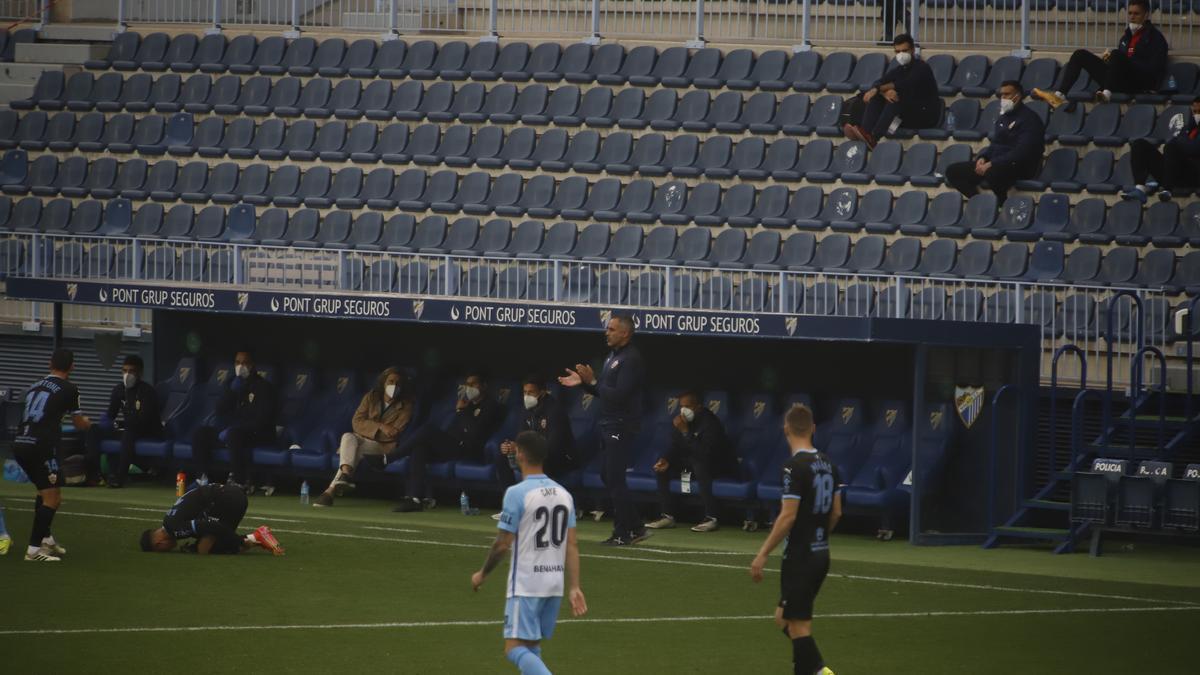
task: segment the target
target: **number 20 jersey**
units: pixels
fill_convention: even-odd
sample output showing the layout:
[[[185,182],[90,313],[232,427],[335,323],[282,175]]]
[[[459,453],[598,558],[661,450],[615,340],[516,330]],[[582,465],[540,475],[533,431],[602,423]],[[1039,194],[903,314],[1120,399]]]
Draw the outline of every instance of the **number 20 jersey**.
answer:
[[[800,500],[797,516],[786,541],[783,559],[802,561],[817,553],[828,551],[828,532],[833,498],[840,484],[837,468],[825,455],[813,450],[799,450],[783,466],[783,500]]]
[[[507,585],[507,596],[550,597],[563,595],[567,534],[576,524],[573,498],[563,487],[544,475],[531,475],[521,482],[508,488],[504,496],[502,513],[498,528],[515,534],[509,581]]]

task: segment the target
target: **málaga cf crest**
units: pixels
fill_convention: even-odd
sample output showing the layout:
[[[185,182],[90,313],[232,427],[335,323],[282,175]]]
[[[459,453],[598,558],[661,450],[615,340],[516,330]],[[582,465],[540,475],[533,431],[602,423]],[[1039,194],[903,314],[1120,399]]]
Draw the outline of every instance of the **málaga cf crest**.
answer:
[[[979,417],[984,404],[984,387],[961,387],[955,386],[955,407],[962,422],[969,429]]]

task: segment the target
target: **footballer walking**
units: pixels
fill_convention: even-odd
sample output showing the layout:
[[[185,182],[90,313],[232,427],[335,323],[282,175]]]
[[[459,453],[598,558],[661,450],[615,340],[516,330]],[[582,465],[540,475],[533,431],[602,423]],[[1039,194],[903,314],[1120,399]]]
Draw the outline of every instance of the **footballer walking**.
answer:
[[[26,392],[19,430],[13,447],[15,458],[37,490],[33,525],[25,561],[58,562],[67,551],[54,539],[50,526],[61,503],[61,479],[58,458],[58,448],[61,438],[61,427],[64,416],[70,416],[74,427],[80,431],[86,431],[92,423],[81,412],[78,389],[67,380],[74,364],[74,355],[70,350],[58,349],[53,352],[50,363],[50,374],[37,382]]]
[[[781,567],[781,598],[775,613],[776,622],[792,643],[794,675],[832,675],[832,671],[826,667],[812,635],[812,622],[814,601],[828,572],[830,561],[828,538],[841,515],[841,500],[837,470],[827,457],[813,448],[812,439],[815,428],[811,409],[798,403],[785,414],[784,431],[791,455],[783,468],[783,488],[781,510],[768,537],[761,547],[751,566],[751,576],[755,582],[761,582],[767,558],[781,542],[786,542]]]
[[[498,534],[481,569],[472,575],[473,590],[478,590],[506,553],[512,551],[503,631],[506,657],[525,675],[547,675],[551,673],[541,658],[541,641],[552,636],[561,604],[565,577],[569,578],[569,600],[573,614],[579,617],[587,612],[586,600],[580,588],[580,571],[573,498],[565,489],[544,474],[543,467],[547,453],[546,441],[538,432],[526,431],[517,436],[515,456],[524,480],[506,490]]]

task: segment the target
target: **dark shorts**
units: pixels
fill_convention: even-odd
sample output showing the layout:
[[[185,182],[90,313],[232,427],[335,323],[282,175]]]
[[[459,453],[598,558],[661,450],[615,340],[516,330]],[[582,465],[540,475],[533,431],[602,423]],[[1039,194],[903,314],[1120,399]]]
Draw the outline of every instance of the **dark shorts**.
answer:
[[[55,488],[62,487],[62,477],[55,451],[52,447],[22,444],[13,445],[15,459],[36,489],[40,491]]]
[[[829,566],[829,555],[827,551],[813,554],[806,558],[785,559],[781,567],[781,597],[778,605],[783,609],[783,618],[793,620],[812,620],[815,599],[828,572]]]

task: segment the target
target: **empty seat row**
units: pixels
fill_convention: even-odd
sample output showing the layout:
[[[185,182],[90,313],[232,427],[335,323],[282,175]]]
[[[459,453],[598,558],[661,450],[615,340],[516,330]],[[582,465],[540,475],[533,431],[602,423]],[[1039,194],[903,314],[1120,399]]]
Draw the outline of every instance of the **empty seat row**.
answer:
[[[0,62],[13,62],[17,45],[23,43],[31,43],[36,42],[37,34],[37,30],[25,28],[14,31],[4,29],[0,29]]]
[[[171,39],[161,32],[143,36],[130,32],[116,36],[107,58],[87,62],[88,69],[101,69],[220,73],[396,79],[565,82],[589,84],[711,88],[856,92],[876,81],[891,65],[883,54],[873,53],[858,57],[846,51],[823,55],[813,50],[794,54],[774,49],[757,55],[747,48],[724,52],[715,48],[670,47],[660,52],[654,46],[638,46],[627,51],[621,44],[592,45],[510,42],[501,47],[493,42],[468,43],[394,40],[379,44],[368,38],[349,43],[340,38],[315,39],[306,36],[289,42],[276,35],[258,42],[251,34],[228,40],[222,35],[181,34]],[[972,55],[957,63],[952,55],[940,54],[929,59],[942,95],[992,96],[1004,80],[1020,80],[1025,89],[1052,87],[1059,63],[1050,57],[1033,60],[1027,65],[1018,57],[1003,57],[993,63],[984,55]],[[1157,92],[1137,97],[1146,102],[1162,102],[1174,97],[1180,102],[1189,103],[1198,81],[1195,63],[1175,63]],[[1094,93],[1085,78],[1071,93]]]
[[[789,228],[964,238],[1029,242],[1041,240],[1170,248],[1200,245],[1200,201],[1181,208],[1177,202],[1156,202],[1145,208],[1134,200],[1109,205],[1101,198],[1089,198],[1072,205],[1064,194],[1012,195],[1002,204],[989,192],[965,200],[956,192],[905,192],[896,197],[892,189],[837,188],[826,194],[820,186],[810,185],[791,190],[785,185],[758,187],[745,181],[726,188],[714,182],[690,185],[676,179],[656,185],[647,178],[624,183],[613,177],[590,182],[583,175],[559,179],[547,174],[532,176],[441,170],[343,167],[345,168],[251,165],[224,162],[213,166],[201,160],[184,163],[132,159],[41,156],[28,164],[23,151],[9,151],[0,162],[0,191],[8,195],[61,196],[229,204],[240,202],[287,207],[392,210],[547,218],[683,225]]]
[[[1131,247],[1113,247],[1106,252],[1094,246],[1080,246],[1066,254],[1060,242],[1042,242],[1031,248],[1020,241],[997,246],[982,240],[961,245],[950,239],[923,240],[917,237],[900,237],[889,244],[881,235],[868,235],[853,241],[847,234],[828,234],[818,238],[804,231],[785,238],[777,231],[763,230],[751,235],[740,229],[725,229],[714,234],[709,228],[655,228],[646,233],[641,226],[594,223],[581,229],[572,221],[548,225],[539,220],[526,220],[514,230],[508,218],[496,218],[481,225],[476,217],[460,217],[451,224],[443,214],[418,218],[400,213],[386,219],[378,212],[333,211],[323,214],[308,208],[291,213],[281,208],[267,208],[257,215],[252,205],[205,207],[197,214],[193,205],[179,204],[168,209],[152,202],[133,209],[129,200],[84,201],[73,207],[71,200],[26,198],[13,204],[3,197],[0,201],[0,231],[231,241],[279,246],[347,248],[414,253],[533,257],[754,269],[762,271],[814,271],[849,274],[900,274],[939,278],[1052,281],[1076,284],[1160,288],[1172,293],[1200,291],[1200,251],[1179,256],[1169,248],[1143,252]]]

